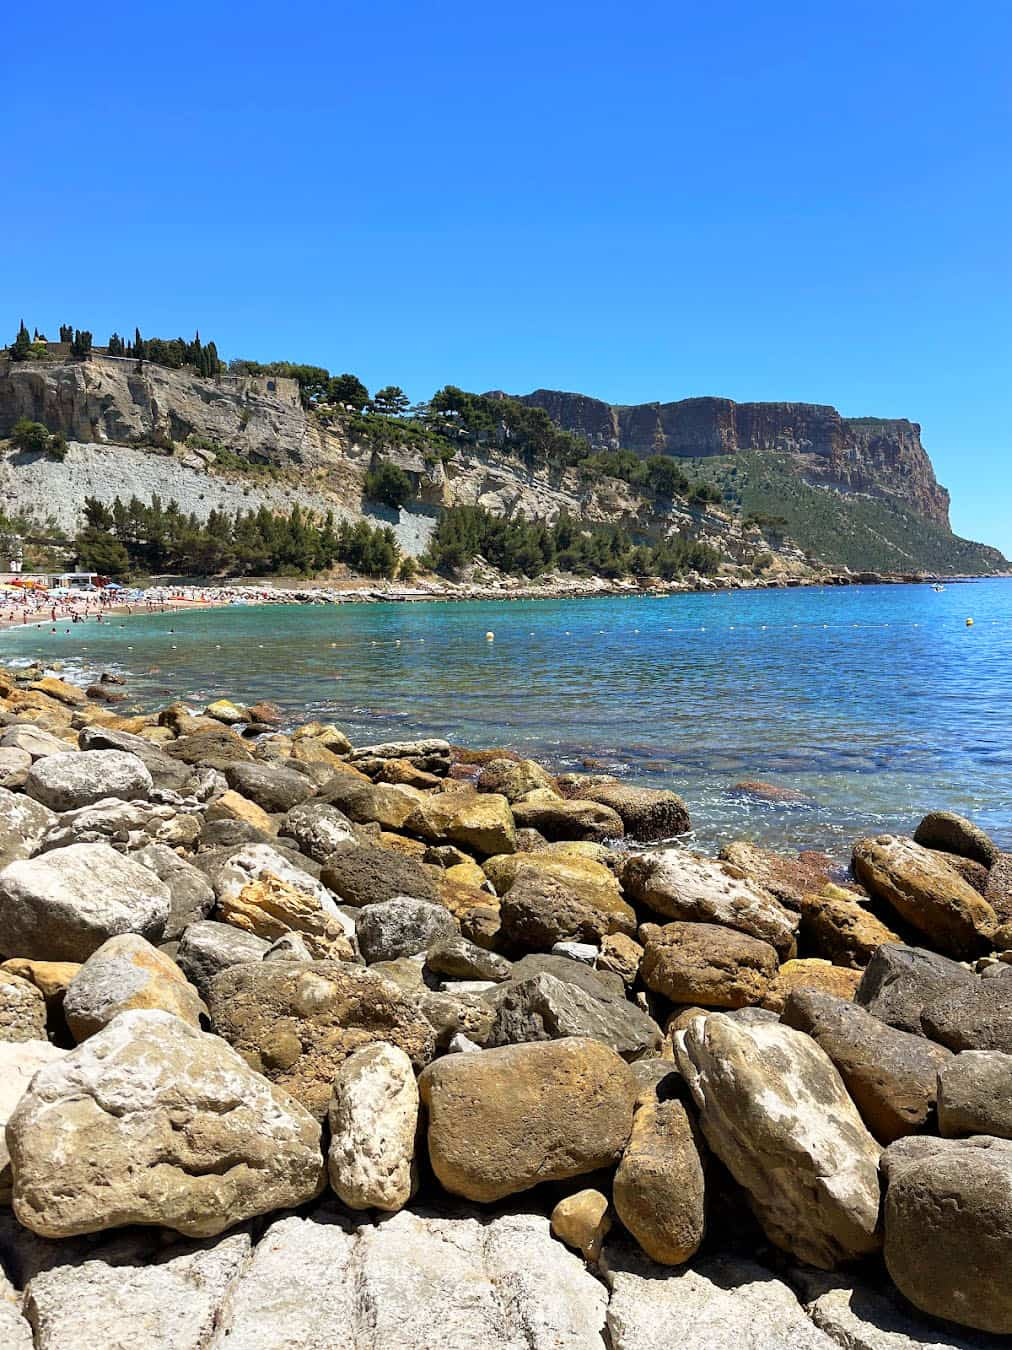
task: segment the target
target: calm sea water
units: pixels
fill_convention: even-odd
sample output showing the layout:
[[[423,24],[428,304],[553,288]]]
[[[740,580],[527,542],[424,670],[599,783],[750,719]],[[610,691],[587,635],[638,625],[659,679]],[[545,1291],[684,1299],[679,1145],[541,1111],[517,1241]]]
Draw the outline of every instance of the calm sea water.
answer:
[[[0,634],[0,659],[61,660],[70,679],[108,668],[130,672],[130,689],[151,707],[178,696],[199,703],[224,693],[242,701],[272,698],[295,717],[317,716],[339,723],[356,743],[436,734],[470,746],[507,745],[563,770],[588,766],[679,791],[688,802],[698,843],[709,849],[738,836],[795,848],[824,847],[843,859],[853,838],[870,831],[909,830],[927,809],[952,809],[971,816],[1012,849],[1012,580],[949,585],[943,594],[919,585],[603,600],[396,604],[331,607],[237,607],[74,626]],[[739,780],[759,778],[804,791],[812,804],[787,807],[745,803],[729,792]]]

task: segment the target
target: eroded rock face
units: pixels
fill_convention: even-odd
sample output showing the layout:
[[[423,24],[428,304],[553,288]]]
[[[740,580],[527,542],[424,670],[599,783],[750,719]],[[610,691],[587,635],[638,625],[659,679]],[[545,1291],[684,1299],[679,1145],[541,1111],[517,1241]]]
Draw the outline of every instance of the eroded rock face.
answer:
[[[341,1216],[324,1211],[307,1218],[289,1217],[274,1222],[257,1248],[252,1261],[227,1298],[209,1350],[274,1350],[278,1347],[443,1347],[447,1350],[493,1347],[497,1350],[604,1350],[605,1290],[586,1269],[581,1259],[550,1236],[548,1219],[533,1215],[510,1215],[492,1219],[427,1217],[404,1211],[377,1224],[353,1227]]]
[[[543,950],[560,941],[572,940],[598,942],[606,935],[619,932],[629,935],[635,932],[636,921],[635,912],[619,895],[617,888],[590,892],[573,889],[566,880],[540,868],[525,865],[519,868],[499,907],[504,936],[525,950]]]
[[[0,873],[0,949],[5,955],[51,960],[84,961],[111,936],[133,931],[155,943],[161,939],[170,910],[170,889],[150,870],[102,843],[72,845],[28,860],[14,862]]]
[[[492,793],[480,793],[466,787],[462,789],[419,797],[404,824],[405,830],[433,843],[449,842],[484,857],[497,854],[512,853],[516,847],[516,826],[510,804],[504,796]]]
[[[955,1051],[976,1050],[993,1050],[1012,1055],[1012,985],[1005,979],[982,980],[975,977],[974,982],[942,994],[925,1004],[921,1014],[921,1025],[928,1036]]]
[[[872,895],[890,904],[902,918],[927,936],[935,946],[954,958],[972,957],[988,948],[990,936],[998,922],[995,912],[982,896],[936,853],[906,838],[886,835],[858,841],[853,850],[853,872]]]
[[[114,798],[126,801],[148,798],[154,782],[144,763],[135,755],[115,750],[73,751],[45,756],[34,763],[26,778],[25,793],[54,811],[62,812],[88,806],[105,799]]]
[[[324,907],[317,887],[312,891],[282,880],[266,870],[258,879],[247,883],[237,895],[227,894],[220,907],[221,917],[226,923],[271,942],[289,934],[299,934],[312,957],[320,959],[354,960],[355,949],[347,930],[351,923],[336,915],[333,902]]]
[[[554,780],[541,765],[532,760],[492,759],[483,766],[477,780],[478,791],[496,793],[505,797],[511,804],[522,799],[530,792],[538,790],[556,791]]]
[[[57,822],[58,818],[55,812],[19,792],[0,786],[0,867],[5,867],[10,862],[31,857],[36,851],[44,836]]]
[[[977,985],[978,977],[965,967],[938,954],[919,948],[885,945],[875,952],[866,969],[853,1000],[883,1021],[901,1030],[922,1035],[921,1014],[926,1004],[950,991]]]
[[[341,1200],[352,1209],[377,1208],[386,1211],[400,1210],[409,1200],[415,1185],[414,1153],[419,1109],[419,1094],[411,1062],[402,1049],[386,1043],[377,1043],[358,1050],[347,1058],[336,1075],[329,1111],[331,1138],[328,1157],[330,1184]]]
[[[581,797],[601,804],[616,812],[622,821],[626,837],[644,842],[668,839],[687,832],[691,828],[688,810],[682,799],[674,792],[637,786],[617,781],[611,782],[598,782],[581,789]]]
[[[9,1205],[11,1200],[12,1178],[5,1136],[6,1124],[37,1070],[64,1057],[69,1052],[50,1044],[44,1039],[19,1042],[0,1041],[0,1205]]]
[[[80,1043],[98,1032],[123,1011],[140,1009],[158,1009],[172,1014],[196,1029],[206,1010],[197,992],[174,961],[135,933],[110,938],[84,963],[69,984],[64,1001],[64,1015],[75,1040]]]
[[[46,1040],[46,1004],[41,991],[31,982],[5,969],[0,969],[0,1042],[20,1042]]]
[[[839,886],[828,884],[819,893],[806,893],[801,902],[801,936],[806,948],[840,966],[861,969],[866,967],[878,948],[884,944],[899,944],[901,939],[866,908],[857,895]]]
[[[938,1077],[938,1116],[939,1134],[951,1138],[983,1134],[1012,1140],[1012,1054],[993,1051],[965,1051],[949,1059],[941,1068]]]
[[[845,999],[852,999],[861,978],[861,971],[837,966],[822,958],[806,958],[787,961],[779,968],[763,1000],[763,1007],[780,1014],[794,990],[814,990]]]
[[[808,990],[792,993],[782,1014],[782,1022],[813,1037],[834,1063],[870,1131],[883,1144],[931,1126],[934,1120],[938,1076],[953,1058],[947,1050],[919,1036],[893,1028],[851,1002],[824,993]]]
[[[420,862],[388,849],[366,845],[341,848],[328,857],[321,870],[321,881],[348,905],[362,907],[405,896],[434,902],[438,890],[432,871]]]
[[[744,1023],[718,1013],[695,1017],[675,1038],[676,1059],[699,1109],[701,1129],[709,1145],[748,1193],[756,1215],[772,1242],[811,1264],[826,1269],[876,1249],[880,1241],[877,1229],[879,1205],[878,1146],[867,1130],[829,1058],[809,1036],[772,1022]]]
[[[510,1046],[477,1054],[460,1054],[438,1060],[422,1073],[418,1086],[427,1109],[429,1158],[438,1179],[447,1190],[472,1200],[490,1202],[527,1189],[543,1181],[568,1179],[614,1163],[624,1147],[631,1131],[636,1085],[628,1066],[615,1053],[599,1043],[577,1037],[545,1043]]]
[[[736,930],[712,924],[677,922],[662,926],[644,924],[639,931],[644,950],[640,974],[647,987],[677,1003],[718,1007],[738,1008],[761,1003],[777,970],[777,955],[773,947]]]
[[[213,1029],[233,1045],[252,1066],[292,1094],[319,1120],[326,1114],[336,1073],[350,1053],[376,1041],[386,1041],[404,1050],[417,1068],[428,1062],[434,1051],[434,1031],[415,1003],[391,982],[363,968],[332,961],[288,962],[279,960],[232,966],[212,979],[207,994]]]
[[[366,961],[386,961],[421,953],[434,943],[454,937],[458,931],[456,922],[447,909],[427,901],[405,897],[394,897],[389,900],[365,906],[356,916],[356,932],[360,948]]]
[[[705,1180],[701,1144],[685,1104],[676,1098],[659,1102],[651,1092],[636,1109],[631,1136],[614,1177],[613,1200],[619,1219],[649,1257],[662,1265],[679,1265],[690,1259],[698,1249],[705,1231]]]
[[[799,919],[731,865],[675,849],[666,849],[632,855],[622,871],[623,886],[631,898],[672,919],[725,926],[773,946],[782,960],[791,957],[796,950],[795,935]]]
[[[996,1335],[1012,1334],[1012,1287],[1007,1277],[1012,1264],[1012,1141],[979,1136],[964,1141],[909,1137],[890,1146],[883,1159],[887,1188],[884,1211],[885,1259],[889,1274],[900,1291],[921,1311]]]
[[[127,1011],[63,1059],[38,1071],[9,1121],[6,1134],[14,1173],[13,1206],[19,1222],[44,1237],[64,1237],[132,1223],[161,1225],[195,1237],[211,1236],[252,1216],[302,1203],[320,1192],[323,1176],[319,1125],[296,1101],[255,1074],[220,1038],[204,1035],[164,1011]]]
[[[291,808],[285,816],[279,831],[280,836],[293,839],[299,849],[315,861],[322,864],[338,849],[358,842],[352,822],[336,807],[324,802],[309,801]]]
[[[146,1265],[103,1258],[55,1266],[32,1277],[25,1292],[25,1312],[35,1332],[39,1350],[96,1350],[100,1347],[143,1346],[145,1350],[202,1350],[213,1330],[217,1311],[232,1281],[239,1276],[251,1253],[250,1234],[241,1231],[209,1244],[177,1243]]]
[[[580,1036],[600,1041],[628,1060],[656,1051],[664,1038],[657,1024],[636,1006],[624,999],[599,999],[572,984],[564,983],[548,972],[520,980],[510,980],[494,994],[495,1020],[485,1045],[499,1046]]]

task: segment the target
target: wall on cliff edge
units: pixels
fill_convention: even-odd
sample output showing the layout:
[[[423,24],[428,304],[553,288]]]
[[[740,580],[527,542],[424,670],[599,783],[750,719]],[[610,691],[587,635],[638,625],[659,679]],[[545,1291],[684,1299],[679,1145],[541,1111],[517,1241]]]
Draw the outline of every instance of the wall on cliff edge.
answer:
[[[627,449],[642,455],[664,453],[680,457],[705,457],[747,451],[770,451],[791,455],[802,478],[843,491],[895,497],[929,520],[949,529],[949,493],[938,484],[929,458],[920,441],[920,426],[903,419],[845,418],[832,406],[795,403],[737,403],[729,399],[709,397],[627,406],[613,406],[585,395],[547,389],[520,396],[522,403],[543,408],[562,429],[582,435],[600,448]]]

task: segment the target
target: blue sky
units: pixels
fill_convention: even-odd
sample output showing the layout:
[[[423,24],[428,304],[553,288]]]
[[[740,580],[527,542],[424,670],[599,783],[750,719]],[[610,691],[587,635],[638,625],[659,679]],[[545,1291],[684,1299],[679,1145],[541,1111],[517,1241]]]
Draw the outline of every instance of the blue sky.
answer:
[[[214,337],[223,355],[303,360],[357,373],[372,387],[394,381],[418,398],[449,381],[472,389],[561,387],[624,402],[702,395],[834,403],[846,415],[906,416],[918,422],[940,479],[952,490],[954,528],[1012,551],[1012,294],[1009,64],[1012,57],[1012,6],[992,0],[720,3],[422,3],[116,5],[54,3],[6,7],[0,60],[4,105],[0,325],[89,326],[102,342],[112,330]]]

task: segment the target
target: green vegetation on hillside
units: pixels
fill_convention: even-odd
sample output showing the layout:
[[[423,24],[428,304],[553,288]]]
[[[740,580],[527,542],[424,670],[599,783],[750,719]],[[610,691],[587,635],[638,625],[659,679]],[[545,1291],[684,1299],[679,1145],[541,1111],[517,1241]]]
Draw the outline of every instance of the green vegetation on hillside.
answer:
[[[342,563],[366,575],[392,577],[397,573],[399,554],[394,534],[388,527],[372,527],[365,521],[336,523],[330,512],[321,522],[312,519],[296,505],[288,515],[271,513],[266,507],[244,513],[211,512],[205,523],[182,512],[173,500],[165,506],[157,496],[147,506],[134,496],[126,505],[117,496],[111,508],[91,497],[85,499],[85,527],[75,540],[81,567],[117,577],[133,572],[209,575],[234,571],[246,574],[316,575]]]
[[[637,544],[622,526],[601,524],[582,525],[563,511],[553,525],[521,518],[508,520],[477,506],[460,506],[443,511],[427,551],[427,561],[434,569],[447,571],[459,569],[479,556],[503,572],[534,577],[554,568],[584,576],[596,575],[611,578],[629,574],[641,577],[658,576],[669,579],[693,570],[704,574],[717,572],[721,559],[717,551],[699,542],[676,536],[654,545]]]
[[[15,423],[10,436],[10,443],[17,450],[24,452],[44,453],[59,461],[63,461],[66,457],[68,447],[65,435],[61,432],[51,433],[44,424],[22,417]]]

